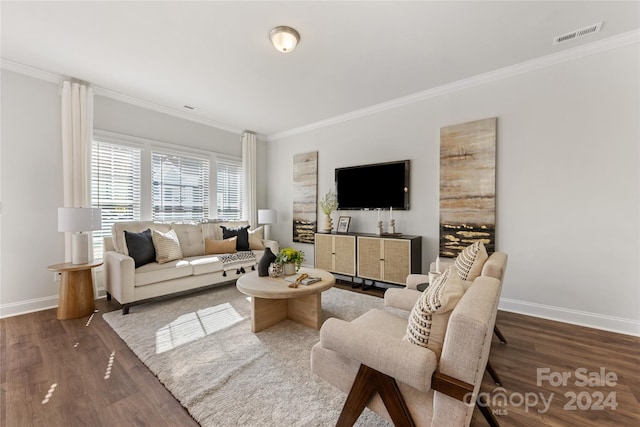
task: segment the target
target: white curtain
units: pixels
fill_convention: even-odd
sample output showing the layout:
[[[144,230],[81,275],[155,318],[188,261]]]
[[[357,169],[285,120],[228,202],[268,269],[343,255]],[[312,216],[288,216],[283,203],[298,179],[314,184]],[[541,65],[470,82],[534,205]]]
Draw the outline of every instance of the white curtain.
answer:
[[[78,82],[66,81],[62,83],[61,98],[63,181],[63,207],[91,207],[90,188],[90,159],[92,142],[93,120],[93,90],[86,85]],[[65,261],[71,261],[71,233],[65,233]]]
[[[257,181],[256,160],[257,140],[255,132],[245,131],[242,135],[242,165],[244,177],[243,206],[243,218],[248,221],[252,228],[257,227]]]

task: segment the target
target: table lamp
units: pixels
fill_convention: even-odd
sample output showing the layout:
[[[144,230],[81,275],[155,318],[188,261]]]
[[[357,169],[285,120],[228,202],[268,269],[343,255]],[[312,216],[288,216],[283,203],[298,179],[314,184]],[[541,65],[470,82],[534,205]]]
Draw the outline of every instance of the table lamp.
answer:
[[[102,226],[101,213],[101,208],[72,208],[62,207],[58,209],[58,232],[73,232],[72,239],[72,264],[86,264],[89,260],[88,234],[82,232],[101,230]]]
[[[277,211],[272,209],[258,209],[258,224],[264,224],[265,228],[265,232],[264,236],[265,240],[270,240],[270,224],[273,224],[277,222]]]

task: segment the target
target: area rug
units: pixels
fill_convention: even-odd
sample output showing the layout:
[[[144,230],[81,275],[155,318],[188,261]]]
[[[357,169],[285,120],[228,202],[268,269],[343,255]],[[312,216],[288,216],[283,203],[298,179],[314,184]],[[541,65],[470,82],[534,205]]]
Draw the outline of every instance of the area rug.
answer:
[[[185,408],[201,426],[330,426],[336,423],[346,395],[311,372],[310,355],[312,346],[319,341],[319,331],[288,320],[258,333],[252,333],[250,323],[250,299],[236,290],[234,284],[187,296],[131,307],[129,315],[122,315],[120,311],[103,314],[104,319]],[[332,288],[322,294],[323,319],[334,317],[346,320],[352,320],[372,308],[384,308],[383,300],[373,296]],[[363,426],[389,426],[388,422],[366,408],[356,425]]]

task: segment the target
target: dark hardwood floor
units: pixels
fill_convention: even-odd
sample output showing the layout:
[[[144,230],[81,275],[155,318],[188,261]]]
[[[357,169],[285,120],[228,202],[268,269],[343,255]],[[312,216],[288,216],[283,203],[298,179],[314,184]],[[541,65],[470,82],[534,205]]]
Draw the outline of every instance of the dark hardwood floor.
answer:
[[[197,426],[194,420],[101,318],[103,313],[119,309],[118,303],[102,299],[96,301],[97,311],[92,317],[62,321],[57,321],[55,309],[0,320],[0,426]],[[509,344],[503,345],[494,337],[490,360],[504,382],[500,390],[486,373],[482,389],[490,402],[500,403],[501,391],[506,399],[506,406],[492,406],[501,426],[640,426],[640,338],[617,334],[499,311],[498,323]],[[610,383],[600,386],[579,386],[580,381],[581,367],[591,374],[605,369]],[[547,369],[552,379],[556,379],[556,373],[569,372],[571,376],[564,385],[554,385],[545,380],[538,384],[537,369]],[[488,425],[476,409],[471,426],[482,427]],[[540,397],[552,402],[547,411]],[[591,408],[603,403],[604,410]],[[370,290],[380,296],[382,291]]]

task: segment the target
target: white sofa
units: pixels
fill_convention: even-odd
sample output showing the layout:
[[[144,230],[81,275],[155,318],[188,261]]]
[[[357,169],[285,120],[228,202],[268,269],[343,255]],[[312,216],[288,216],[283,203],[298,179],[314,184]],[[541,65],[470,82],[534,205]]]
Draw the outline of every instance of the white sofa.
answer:
[[[240,273],[256,268],[266,245],[276,254],[279,250],[277,241],[262,239],[262,227],[249,231],[253,249],[248,252],[239,252],[234,256],[225,256],[226,254],[205,255],[205,240],[222,240],[223,234],[222,226],[229,228],[244,227],[250,225],[245,221],[215,221],[191,224],[159,223],[150,221],[118,222],[112,228],[112,236],[104,238],[104,263],[105,285],[108,299],[115,298],[122,306],[124,314],[128,314],[130,306],[155,298],[218,284],[234,282]],[[177,235],[183,258],[163,263],[152,262],[136,268],[134,260],[128,253],[124,231],[139,233],[148,229],[155,230],[166,233],[173,229]],[[249,252],[255,254],[254,259]]]

